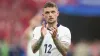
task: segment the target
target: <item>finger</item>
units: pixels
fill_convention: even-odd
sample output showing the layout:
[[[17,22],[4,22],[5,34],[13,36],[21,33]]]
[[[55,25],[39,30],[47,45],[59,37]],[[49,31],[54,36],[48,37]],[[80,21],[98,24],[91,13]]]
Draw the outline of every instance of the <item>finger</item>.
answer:
[[[41,33],[44,27],[42,26],[41,31]]]
[[[52,31],[52,28],[49,28],[50,31]]]
[[[44,28],[45,26],[45,22],[43,20],[42,25]]]
[[[54,31],[54,35],[57,36],[57,31]]]
[[[55,31],[58,32],[57,27],[54,27]]]
[[[51,31],[55,29],[53,28],[52,26],[50,29]]]
[[[57,29],[57,26],[53,26],[54,29]]]
[[[53,35],[54,33],[55,35],[57,31],[56,30],[56,29],[52,28]]]
[[[54,30],[51,30],[49,31],[51,35],[52,34],[54,33]]]
[[[54,30],[53,31],[53,35],[56,35],[57,32]]]
[[[43,21],[42,23],[42,25],[41,32],[45,26]]]
[[[50,34],[53,35],[53,31],[49,31]]]
[[[48,28],[48,24],[46,24],[46,28]]]
[[[52,34],[52,37],[56,37],[56,33],[55,30]]]

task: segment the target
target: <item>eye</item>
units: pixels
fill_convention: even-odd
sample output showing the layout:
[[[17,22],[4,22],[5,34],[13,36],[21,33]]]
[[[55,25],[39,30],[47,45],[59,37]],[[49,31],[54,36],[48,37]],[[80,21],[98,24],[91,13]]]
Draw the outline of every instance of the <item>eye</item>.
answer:
[[[49,14],[48,10],[47,12],[46,10],[45,14]]]
[[[55,11],[51,11],[51,13],[55,13]]]

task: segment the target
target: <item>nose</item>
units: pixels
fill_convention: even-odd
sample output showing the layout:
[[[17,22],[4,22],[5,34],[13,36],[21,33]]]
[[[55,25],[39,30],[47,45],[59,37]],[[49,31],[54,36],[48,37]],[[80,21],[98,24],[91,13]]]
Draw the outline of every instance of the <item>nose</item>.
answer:
[[[52,13],[51,14],[50,12],[49,17],[52,17]]]

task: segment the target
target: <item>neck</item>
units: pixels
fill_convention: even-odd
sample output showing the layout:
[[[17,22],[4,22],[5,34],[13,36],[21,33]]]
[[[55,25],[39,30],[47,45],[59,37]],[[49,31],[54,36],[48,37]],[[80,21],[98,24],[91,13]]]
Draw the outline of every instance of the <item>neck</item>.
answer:
[[[51,24],[49,22],[48,24],[49,29],[51,27],[57,27],[58,22],[57,21]]]

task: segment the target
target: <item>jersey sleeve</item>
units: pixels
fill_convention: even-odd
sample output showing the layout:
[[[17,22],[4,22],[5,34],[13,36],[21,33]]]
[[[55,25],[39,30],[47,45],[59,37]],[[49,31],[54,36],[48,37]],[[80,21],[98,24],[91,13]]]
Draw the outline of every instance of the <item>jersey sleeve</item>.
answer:
[[[33,39],[31,40],[38,40],[40,38],[41,34],[41,28],[40,27],[36,27],[33,32]]]
[[[39,30],[42,28],[38,27],[40,28],[36,27],[33,32],[32,35],[32,40],[29,42],[31,42],[31,46],[39,39],[41,35],[41,31]]]
[[[63,31],[65,31],[62,37],[61,36],[61,41],[62,43],[66,43],[67,46],[68,44],[68,47],[71,43],[71,33],[69,29],[67,28]]]

